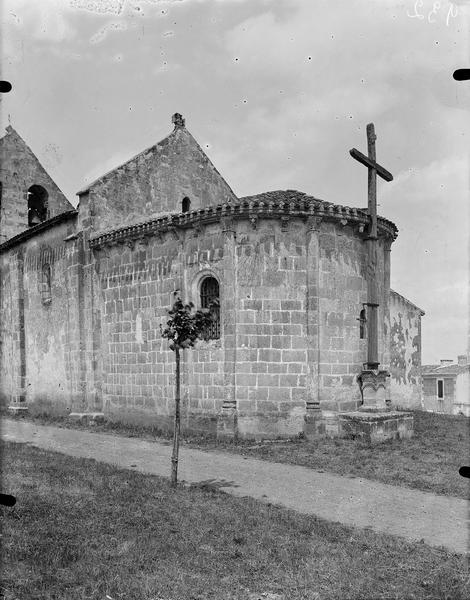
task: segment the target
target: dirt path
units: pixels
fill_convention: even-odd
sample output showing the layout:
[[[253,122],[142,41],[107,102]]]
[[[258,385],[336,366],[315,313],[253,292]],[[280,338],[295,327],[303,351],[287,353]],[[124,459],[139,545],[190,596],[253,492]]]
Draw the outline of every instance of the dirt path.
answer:
[[[182,448],[180,455],[179,478],[191,483],[207,481],[236,496],[250,496],[262,501],[280,505],[307,514],[353,526],[372,529],[378,532],[401,536],[411,541],[422,540],[431,546],[441,546],[458,553],[466,553],[469,549],[469,502],[462,499],[446,497],[401,487],[397,487],[359,478],[349,478],[329,473],[320,473],[304,467],[280,464],[221,453]],[[124,468],[169,477],[171,446],[133,438],[38,425],[29,422],[4,419],[2,423],[2,438],[7,441],[27,442],[37,447],[77,457],[91,458]]]

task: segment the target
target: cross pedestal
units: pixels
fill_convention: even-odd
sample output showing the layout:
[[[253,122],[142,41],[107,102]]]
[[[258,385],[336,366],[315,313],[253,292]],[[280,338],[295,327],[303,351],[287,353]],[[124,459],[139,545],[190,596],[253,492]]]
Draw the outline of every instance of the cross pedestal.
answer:
[[[363,401],[363,405],[358,409],[363,412],[380,412],[389,410],[389,401],[387,391],[387,378],[391,375],[385,370],[370,370],[364,369],[361,373],[361,386]]]

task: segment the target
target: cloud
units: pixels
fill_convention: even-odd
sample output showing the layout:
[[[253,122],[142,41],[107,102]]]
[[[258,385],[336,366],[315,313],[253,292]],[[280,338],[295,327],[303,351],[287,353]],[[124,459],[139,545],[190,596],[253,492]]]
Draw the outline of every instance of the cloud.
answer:
[[[101,29],[90,38],[90,43],[95,44],[104,41],[109,32],[121,31],[125,31],[127,28],[127,24],[124,22],[111,22],[102,27]]]
[[[71,7],[88,11],[97,14],[106,14],[119,15],[122,13],[126,0],[69,0]]]
[[[69,5],[61,0],[43,0],[31,3],[27,0],[4,0],[2,13],[3,21],[2,33],[3,37],[4,51],[10,59],[15,58],[14,53],[20,42],[25,40],[55,42],[70,41],[76,34],[76,30],[72,23],[73,10],[71,12]]]
[[[467,344],[468,319],[469,249],[470,223],[468,205],[468,159],[466,155],[456,155],[441,161],[435,161],[420,169],[413,169],[399,174],[392,183],[381,185],[379,189],[381,211],[398,224],[400,230],[398,238],[392,248],[392,287],[409,298],[425,310],[426,315],[423,319],[424,352],[425,362],[436,362],[443,351],[454,354],[463,352]]]

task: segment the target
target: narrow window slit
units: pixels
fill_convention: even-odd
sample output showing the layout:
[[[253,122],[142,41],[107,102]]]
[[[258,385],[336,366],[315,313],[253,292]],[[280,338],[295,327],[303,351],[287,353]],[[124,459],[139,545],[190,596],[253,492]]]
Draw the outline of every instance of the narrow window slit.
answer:
[[[200,291],[201,308],[209,309],[210,313],[212,316],[212,322],[207,329],[205,337],[208,339],[220,339],[220,311],[219,282],[213,277],[207,277],[202,280]]]

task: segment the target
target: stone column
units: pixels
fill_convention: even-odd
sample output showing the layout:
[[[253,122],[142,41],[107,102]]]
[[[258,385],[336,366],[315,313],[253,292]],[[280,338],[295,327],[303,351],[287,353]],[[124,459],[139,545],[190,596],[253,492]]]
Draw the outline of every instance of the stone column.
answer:
[[[218,415],[217,426],[217,437],[231,437],[236,438],[238,434],[236,391],[236,382],[237,334],[236,330],[238,303],[237,266],[235,223],[231,218],[222,219],[222,230],[224,237],[224,257],[223,280],[221,288],[221,309],[224,356],[224,396],[221,409]]]
[[[25,320],[25,301],[24,278],[24,256],[22,248],[12,255],[15,257],[17,304],[15,311],[12,305],[12,316],[17,315],[17,330],[14,337],[16,348],[17,365],[12,364],[11,368],[15,375],[13,380],[14,384],[14,388],[12,392],[9,410],[13,412],[19,412],[27,409],[26,387],[26,343]],[[10,285],[13,287],[15,283],[15,277],[13,277],[13,270],[11,270]]]
[[[389,318],[390,262],[390,245],[379,245],[377,240],[377,260],[379,256],[379,249],[384,248],[379,265],[378,259],[375,268],[375,275],[377,279],[375,283],[379,310],[377,311],[378,323],[377,329],[380,354],[385,368],[379,369],[364,369],[360,374],[363,400],[363,405],[358,409],[363,412],[381,412],[389,410],[390,400],[389,372],[387,368],[389,364]],[[382,280],[379,279],[379,268],[383,264]],[[387,334],[383,331],[386,326]],[[370,334],[370,327],[368,333]]]
[[[307,378],[306,382],[307,392],[305,423],[305,434],[309,437],[323,432],[320,405],[320,376],[319,372],[320,352],[319,291],[320,249],[319,240],[319,231],[322,219],[311,215],[307,220],[306,227],[307,283],[306,313],[307,327],[307,339],[308,343],[307,352]]]

